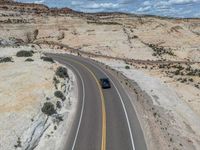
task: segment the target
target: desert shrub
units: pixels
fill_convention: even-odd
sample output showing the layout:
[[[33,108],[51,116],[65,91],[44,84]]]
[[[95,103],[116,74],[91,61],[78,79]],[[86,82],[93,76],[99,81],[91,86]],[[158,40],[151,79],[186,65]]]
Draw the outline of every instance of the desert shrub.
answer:
[[[43,113],[49,116],[50,116],[56,113],[56,111],[53,104],[50,102],[45,102],[41,110],[42,110]]]
[[[55,117],[55,121],[59,123],[61,121],[63,121],[63,116],[59,115],[56,115]]]
[[[66,68],[64,67],[60,67],[62,66],[58,67],[56,71],[56,75],[61,78],[68,78],[69,76]]]
[[[157,54],[155,53],[153,53],[152,56],[157,56]]]
[[[136,35],[134,35],[133,38],[138,38],[138,36]]]
[[[29,62],[33,62],[34,60],[30,58],[28,58],[24,61]]]
[[[200,86],[197,84],[193,85],[197,88],[200,88]]]
[[[93,20],[95,21],[87,21],[88,24],[94,24],[107,25],[122,25],[120,23],[116,22],[105,22],[97,21]]]
[[[12,59],[12,57],[0,57],[0,63],[9,62],[13,62]]]
[[[177,69],[174,73],[175,75],[179,75],[180,73],[179,69],[178,71]]]
[[[60,91],[55,91],[54,94],[57,98],[59,98],[63,100],[67,99],[66,98],[62,92]]]
[[[28,51],[22,50],[18,52],[17,52],[16,56],[19,57],[32,57],[33,55],[33,51]]]
[[[182,83],[188,82],[187,81],[187,79],[185,78],[183,78],[181,82]]]
[[[182,81],[182,78],[178,78],[177,81]]]
[[[61,102],[59,101],[56,102],[56,107],[60,109],[61,108],[62,108]]]
[[[57,84],[61,82],[55,77],[54,76],[53,81],[56,85]]]
[[[187,80],[191,81],[189,82],[191,82],[195,81],[191,78]]]
[[[125,69],[130,69],[130,67],[129,66],[125,66]]]
[[[54,63],[54,60],[50,57],[41,57],[42,60],[45,61],[49,62]]]
[[[18,136],[17,144],[13,146],[16,148],[21,147],[22,147],[21,142],[20,136],[19,138]]]
[[[46,97],[46,100],[50,100],[50,98],[48,97]]]
[[[153,44],[147,44],[149,47],[153,49],[154,53],[151,55],[156,56],[161,56],[167,54],[168,55],[175,56],[174,51],[173,53],[172,49],[165,49],[164,47]]]
[[[159,67],[160,68],[165,68],[165,65],[164,64],[160,64]]]
[[[191,68],[189,72],[188,71],[187,75],[192,76],[200,76],[200,69],[193,69]]]
[[[56,89],[58,89],[57,84],[61,82],[55,77],[54,76],[53,81],[54,85]]]

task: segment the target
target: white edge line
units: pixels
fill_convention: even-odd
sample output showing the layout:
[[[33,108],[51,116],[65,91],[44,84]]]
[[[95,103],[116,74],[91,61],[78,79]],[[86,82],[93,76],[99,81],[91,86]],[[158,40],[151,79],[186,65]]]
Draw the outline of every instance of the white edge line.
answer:
[[[111,78],[109,78],[109,75],[102,69],[97,65],[92,64],[89,60],[88,62],[96,68],[100,70],[102,72],[110,79],[116,90],[119,96],[123,107],[127,122],[129,130],[129,132],[131,140],[133,150],[135,150],[134,142],[132,134],[132,131],[130,126],[129,117],[128,117],[124,102],[123,101],[121,95],[118,90],[116,86]],[[130,99],[130,98],[128,95],[129,99]]]
[[[83,113],[85,102],[85,88],[84,83],[82,77],[80,73],[74,66],[70,64],[65,62],[67,65],[68,65],[77,72],[79,77],[80,77],[82,83],[83,89],[83,99],[82,104],[81,113],[78,125],[76,133],[73,144],[72,149],[73,150],[74,150],[74,149],[78,135],[80,129],[80,125],[82,120]]]
[[[80,77],[82,83],[83,89],[83,99],[82,104],[81,113],[78,125],[76,134],[74,140],[72,148],[72,150],[74,150],[74,149],[78,135],[79,132],[82,119],[83,113],[85,102],[85,88],[84,83],[82,77],[80,73],[75,67],[68,63],[67,64],[69,65],[77,72],[79,77]]]

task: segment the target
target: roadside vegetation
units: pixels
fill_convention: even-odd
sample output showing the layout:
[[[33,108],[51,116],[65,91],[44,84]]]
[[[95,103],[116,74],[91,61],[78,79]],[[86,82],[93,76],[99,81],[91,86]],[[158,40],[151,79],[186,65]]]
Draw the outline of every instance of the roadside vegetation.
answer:
[[[199,89],[200,89],[200,70],[195,64],[179,63],[161,63],[159,64],[144,64],[140,66],[140,67],[144,69],[157,70],[159,69],[162,72],[167,76],[170,78],[172,78],[177,81],[181,83],[189,84]]]
[[[50,57],[46,57],[45,56],[41,57],[42,60],[48,62],[54,63],[54,60]]]
[[[12,57],[0,57],[0,63],[13,62]]]
[[[173,49],[169,48],[167,49],[162,46],[160,46],[153,44],[147,44],[151,49],[152,47],[153,52],[154,51],[152,55],[154,56],[161,57],[164,55],[175,56],[176,56],[172,50]]]
[[[30,58],[28,58],[24,61],[29,62],[33,62],[34,60]]]
[[[19,57],[32,57],[34,53],[33,51],[28,51],[22,50],[18,52],[17,52],[16,56]]]
[[[56,111],[53,103],[49,102],[45,102],[41,110],[43,113],[49,116],[50,116],[56,113]]]
[[[62,66],[58,67],[56,71],[56,75],[61,78],[68,78],[69,76],[66,68],[64,67],[60,67]]]
[[[127,65],[126,67],[125,65],[125,69],[130,69],[130,66]]]
[[[62,91],[55,91],[54,94],[55,97],[60,98],[63,102],[66,98],[63,93]]]

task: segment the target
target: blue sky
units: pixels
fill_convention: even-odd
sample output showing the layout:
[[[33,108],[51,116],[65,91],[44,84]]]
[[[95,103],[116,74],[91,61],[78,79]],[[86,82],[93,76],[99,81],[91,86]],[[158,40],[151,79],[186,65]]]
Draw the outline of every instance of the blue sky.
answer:
[[[113,11],[141,14],[147,14],[163,16],[176,17],[196,17],[200,18],[200,0],[19,0],[17,1],[24,2],[31,2],[45,4],[49,6],[50,7],[68,7],[78,11],[89,12],[103,12],[101,11],[110,12],[115,12]]]

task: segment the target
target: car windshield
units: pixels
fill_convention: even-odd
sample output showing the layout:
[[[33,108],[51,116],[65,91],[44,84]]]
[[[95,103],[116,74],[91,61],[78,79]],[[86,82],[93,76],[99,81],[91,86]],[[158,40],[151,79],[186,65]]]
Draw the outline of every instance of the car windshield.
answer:
[[[102,83],[107,84],[108,84],[108,81],[105,81]]]
[[[103,82],[107,82],[108,83],[109,82],[108,79],[102,79]]]

